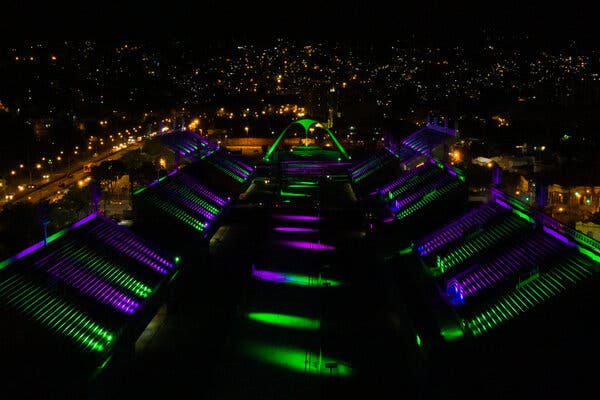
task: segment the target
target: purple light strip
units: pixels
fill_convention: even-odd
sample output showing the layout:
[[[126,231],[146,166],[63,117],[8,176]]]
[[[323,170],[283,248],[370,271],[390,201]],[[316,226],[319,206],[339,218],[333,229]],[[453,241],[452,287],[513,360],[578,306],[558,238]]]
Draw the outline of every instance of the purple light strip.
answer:
[[[191,132],[191,135],[202,142],[206,146],[213,149],[216,149],[207,139],[200,135],[194,132],[189,131],[190,134]]]
[[[542,226],[544,231],[560,241],[572,247],[577,247],[577,243],[571,241],[565,236],[551,229],[546,226]]]
[[[140,304],[124,294],[107,282],[89,273],[78,268],[73,260],[63,258],[46,270],[51,275],[65,282],[84,293],[93,297],[99,301],[128,314],[132,314],[136,311]]]
[[[201,215],[207,219],[211,221],[215,218],[215,214],[213,214],[209,211],[204,208],[200,205],[189,199],[181,196],[177,196],[176,201],[181,204],[186,208],[195,212],[196,216]],[[169,198],[176,197],[170,193]]]
[[[311,215],[303,215],[283,214],[273,214],[270,216],[276,219],[282,219],[290,221],[319,221],[323,218],[317,216]]]
[[[351,172],[352,176],[358,175],[362,169],[363,169],[367,166],[373,161],[369,159],[365,160],[364,160],[360,163],[352,167]]]
[[[162,264],[167,268],[173,268],[173,263],[160,255],[153,250],[147,246],[138,238],[132,235],[130,235],[128,231],[126,232],[119,229],[117,233],[113,232],[109,233],[112,240],[118,240],[139,253],[140,257],[149,262],[153,260]]]
[[[104,224],[96,226],[92,231],[98,238],[105,241],[110,244],[116,241],[130,247],[138,252],[145,259],[150,260],[151,257],[156,261],[161,263],[168,268],[173,268],[173,263],[164,258],[147,246],[140,240],[128,231],[113,223],[113,221],[107,220],[103,220]]]
[[[191,154],[198,149],[188,143],[176,143],[175,146],[180,147],[178,148],[184,149],[186,155],[187,154]]]
[[[422,165],[409,171],[403,174],[399,177],[387,185],[383,187],[380,191],[381,195],[391,191],[395,189],[399,186],[404,183],[417,174],[423,171]]]
[[[276,219],[290,220],[299,221],[318,221],[322,219],[322,218],[318,216],[300,215],[277,214],[276,214],[273,214],[272,217]]]
[[[149,188],[154,186],[159,183],[160,179],[157,179],[153,181],[146,186],[146,188]]]
[[[551,243],[547,237],[545,238],[538,235],[523,243],[517,245],[502,255],[491,262],[477,268],[472,268],[461,273],[459,278],[463,291],[464,296],[470,296],[488,287],[490,287],[514,274],[520,269],[527,265],[533,265],[547,257],[553,250],[557,250],[555,244]]]
[[[0,270],[13,262],[18,260],[28,255],[44,246],[59,237],[63,235],[69,231],[75,229],[91,220],[96,217],[99,213],[91,213],[91,214],[76,222],[71,226],[60,231],[52,235],[47,239],[46,243],[43,241],[41,241],[23,250],[16,254],[12,257],[0,263]]]
[[[109,229],[104,229],[101,233],[95,235],[106,244],[122,252],[141,263],[150,267],[161,274],[167,274],[168,270],[164,266],[170,268],[174,267],[172,263],[166,262],[166,260],[162,259],[163,267],[153,260],[152,261],[148,255],[143,254],[143,246],[131,236],[116,231],[122,235],[115,235],[115,231],[109,233]]]
[[[309,233],[314,233],[319,231],[318,229],[312,228],[292,227],[275,227],[273,231],[286,232]]]
[[[139,252],[127,247],[122,243],[113,238],[107,239],[106,238],[104,242],[121,251],[130,257],[150,267],[161,274],[166,274],[169,272],[164,268],[140,253]]]
[[[163,192],[168,199],[175,199],[175,202],[180,202],[179,199],[185,199],[193,203],[186,205],[194,210],[199,207],[204,211],[197,211],[203,215],[206,212],[210,213],[213,217],[205,216],[205,217],[212,220],[220,211],[214,212],[207,207],[213,207],[216,209],[220,208],[211,203],[212,200],[203,196],[184,182],[176,181],[171,181],[169,186],[165,185]],[[206,206],[202,204],[206,202]]]
[[[181,173],[180,178],[181,176],[181,181],[189,186],[194,190],[199,193],[203,195],[210,200],[211,200],[220,206],[224,206],[230,201],[220,197],[209,190],[205,187],[200,184],[196,179],[186,174]]]
[[[223,157],[227,162],[233,165],[238,169],[243,169],[245,173],[249,174],[253,172],[254,169],[240,160],[231,158],[228,156],[224,156],[226,157]]]
[[[420,255],[424,256],[430,253],[434,250],[461,237],[464,232],[478,224],[486,222],[491,218],[498,214],[498,210],[484,203],[483,205],[472,210],[462,216],[458,219],[428,236],[419,242],[416,247]]]
[[[449,180],[448,176],[441,177],[442,178],[423,187],[402,199],[397,201],[395,204],[396,211],[398,211],[407,205],[416,200],[422,197],[433,189],[437,186],[446,184]]]
[[[221,164],[222,166],[228,169],[235,174],[242,177],[242,178],[246,179],[248,178],[250,174],[245,170],[241,167],[236,165],[230,161],[226,159],[225,158]]]
[[[379,158],[375,158],[373,159],[368,159],[367,162],[363,162],[363,165],[357,166],[352,172],[352,178],[355,178],[360,175],[367,170],[377,164],[381,164],[381,159]]]
[[[236,159],[235,162],[242,166],[244,168],[250,173],[254,171],[254,168],[245,163],[240,160]]]
[[[335,250],[336,248],[335,246],[318,243],[317,242],[299,241],[282,240],[278,242],[281,245],[309,250]]]
[[[79,221],[75,222],[69,229],[68,227],[69,230],[74,229],[86,223],[94,218],[98,215],[97,213],[93,213],[85,217]]]
[[[501,206],[507,209],[511,210],[514,208],[505,202],[497,198],[495,198],[494,201]]]
[[[44,243],[45,242],[41,241],[23,250],[12,257],[12,261],[15,261],[24,257],[44,246]]]

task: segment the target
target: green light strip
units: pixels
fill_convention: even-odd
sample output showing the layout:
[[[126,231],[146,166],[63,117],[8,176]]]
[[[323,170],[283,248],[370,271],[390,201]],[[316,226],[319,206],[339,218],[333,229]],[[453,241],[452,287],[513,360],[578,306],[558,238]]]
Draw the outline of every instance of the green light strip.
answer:
[[[532,218],[526,214],[518,210],[514,209],[513,208],[513,213],[514,213],[520,217],[531,223],[535,223],[535,219]]]
[[[0,295],[6,302],[10,306],[44,326],[55,332],[70,338],[77,343],[90,350],[101,351],[109,347],[114,338],[112,333],[93,321],[72,305],[60,299],[56,298],[54,294],[36,284],[27,281],[22,277],[15,274],[0,284]]]
[[[377,165],[376,166],[361,173],[358,177],[353,180],[358,183],[364,179],[388,164],[392,160],[391,156],[390,158],[384,161],[382,161]]]
[[[460,244],[444,256],[437,256],[436,263],[440,272],[443,273],[460,263],[480,252],[484,251],[498,244],[504,240],[514,235],[515,232],[526,227],[529,223],[518,217],[510,215],[508,217],[496,225],[492,226],[480,234],[476,236],[471,240]]]
[[[148,196],[148,200],[157,205],[161,209],[170,215],[176,218],[180,221],[193,228],[201,232],[205,230],[205,226],[204,223],[188,213],[179,207],[160,198],[154,193],[150,196]]]
[[[247,171],[237,164],[236,164],[230,160],[224,157],[222,157],[221,160],[230,166],[234,169],[239,173],[241,174],[240,177],[244,178],[243,177],[242,175],[250,175],[250,172]]]
[[[581,281],[590,277],[594,274],[594,266],[581,257],[575,257],[563,262],[549,271],[519,287],[501,298],[487,309],[482,311],[466,320],[466,326],[474,336],[478,336],[519,315],[555,296]]]
[[[413,203],[408,207],[403,208],[399,213],[397,213],[395,218],[399,220],[404,218],[412,214],[425,206],[430,203],[440,198],[456,188],[460,187],[461,183],[458,181],[453,181],[448,184],[440,188],[435,189],[427,194],[417,201]]]
[[[142,283],[107,260],[105,255],[97,254],[93,254],[90,248],[86,246],[75,248],[74,242],[56,251],[57,256],[73,259],[77,259],[78,263],[94,273],[96,275],[116,286],[117,286],[142,298],[147,298],[154,291],[150,287]]]
[[[329,134],[334,142],[338,148],[338,149],[347,160],[352,158],[347,154],[347,153],[345,150],[334,135],[327,127],[326,130]]]
[[[355,175],[359,175],[365,173],[363,172],[368,171],[369,167],[376,164],[380,157],[372,156],[370,159],[363,161],[363,165],[355,169],[351,169],[351,173]]]
[[[411,190],[418,186],[422,185],[425,181],[434,177],[441,176],[440,171],[432,168],[429,168],[412,177],[402,185],[396,189],[387,193],[390,199],[398,197],[399,195],[403,193]]]
[[[245,179],[232,172],[232,171],[221,165],[213,161],[211,164],[235,180],[241,183],[242,183],[246,180]]]
[[[222,210],[214,206],[208,202],[200,195],[194,191],[188,186],[180,184],[174,182],[170,182],[170,184],[164,187],[167,188],[177,193],[182,197],[187,199],[200,206],[214,215],[218,215]]]
[[[97,213],[91,213],[86,217],[76,222],[70,226],[48,237],[45,244],[49,244],[55,240],[59,238],[68,232],[76,228],[85,224],[94,219],[97,215]],[[0,270],[1,270],[8,265],[35,250],[40,248],[44,245],[44,241],[41,241],[24,250],[16,255],[1,262],[0,263]]]
[[[594,261],[600,263],[600,256],[593,252],[589,250],[582,247],[579,247],[579,252],[587,256],[593,260]]]

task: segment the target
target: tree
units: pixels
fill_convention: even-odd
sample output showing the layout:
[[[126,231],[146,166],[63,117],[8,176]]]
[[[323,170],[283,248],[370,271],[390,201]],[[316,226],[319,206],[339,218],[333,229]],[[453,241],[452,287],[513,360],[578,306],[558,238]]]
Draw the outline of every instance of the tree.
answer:
[[[123,175],[128,174],[124,164],[121,160],[110,160],[108,161],[103,161],[100,165],[92,167],[92,177],[95,181],[99,182],[102,187],[107,187],[110,192],[114,185]]]
[[[81,188],[77,187],[69,189],[67,193],[62,198],[52,205],[49,229],[49,232],[55,232],[70,225],[89,214],[91,210],[91,188],[89,185]]]

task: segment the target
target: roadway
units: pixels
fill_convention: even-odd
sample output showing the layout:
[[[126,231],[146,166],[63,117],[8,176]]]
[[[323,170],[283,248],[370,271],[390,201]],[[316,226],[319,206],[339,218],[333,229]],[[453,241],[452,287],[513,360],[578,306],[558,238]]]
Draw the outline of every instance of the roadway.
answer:
[[[30,182],[36,187],[33,189],[29,189],[15,193],[12,200],[0,199],[0,211],[7,203],[15,203],[19,201],[28,201],[34,204],[45,199],[50,199],[56,195],[60,196],[64,190],[74,185],[77,185],[80,180],[87,184],[85,180],[90,174],[83,171],[83,165],[92,162],[96,164],[100,163],[104,161],[120,159],[123,155],[130,151],[139,149],[143,144],[143,140],[141,141],[132,143],[128,146],[122,149],[115,151],[112,149],[98,155],[92,159],[80,160],[75,163],[69,168],[57,171],[50,176],[49,180],[40,179],[40,180]]]

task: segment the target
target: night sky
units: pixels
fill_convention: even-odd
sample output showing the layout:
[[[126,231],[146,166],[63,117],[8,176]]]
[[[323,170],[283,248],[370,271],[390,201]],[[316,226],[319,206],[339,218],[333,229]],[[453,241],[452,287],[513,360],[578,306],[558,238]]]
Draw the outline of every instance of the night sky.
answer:
[[[56,1],[35,2],[19,0],[9,0],[2,5],[1,32],[5,40],[18,40],[22,38],[94,39],[145,38],[159,39],[168,37],[185,38],[201,41],[228,38],[266,39],[281,36],[297,39],[355,39],[380,40],[413,37],[433,42],[458,42],[466,45],[490,34],[509,36],[526,33],[534,45],[562,46],[566,42],[576,40],[583,44],[594,45],[600,36],[600,31],[591,2],[581,4],[571,1],[558,6],[551,2],[508,0],[503,2],[483,1],[466,3],[458,1],[369,1],[365,0],[331,1],[326,0],[284,1],[186,1],[180,0],[143,2],[138,0],[113,2],[85,1],[74,2]]]

